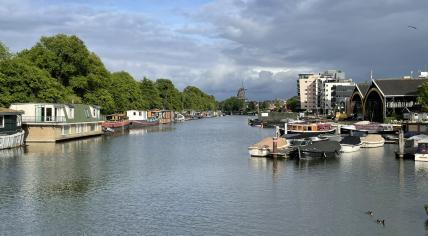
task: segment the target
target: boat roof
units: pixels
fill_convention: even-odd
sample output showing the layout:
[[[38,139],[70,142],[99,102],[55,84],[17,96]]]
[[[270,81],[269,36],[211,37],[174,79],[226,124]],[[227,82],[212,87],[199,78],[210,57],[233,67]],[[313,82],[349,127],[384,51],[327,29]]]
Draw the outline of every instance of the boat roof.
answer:
[[[346,144],[355,145],[361,143],[361,141],[360,137],[354,136],[345,136],[340,142],[340,144]]]

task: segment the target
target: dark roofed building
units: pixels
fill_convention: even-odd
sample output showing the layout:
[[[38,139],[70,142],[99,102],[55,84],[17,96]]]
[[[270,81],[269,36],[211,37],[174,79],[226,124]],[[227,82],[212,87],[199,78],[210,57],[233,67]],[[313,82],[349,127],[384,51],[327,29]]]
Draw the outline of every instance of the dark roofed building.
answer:
[[[413,79],[407,78],[403,79],[397,78],[399,79],[381,79],[373,80],[363,98],[363,109],[364,119],[372,121],[383,122],[386,117],[400,117],[405,109],[414,111],[420,109],[417,99],[417,90],[424,82],[428,82],[428,79]]]
[[[370,87],[370,85],[367,81],[366,83],[362,83],[356,84],[353,92],[350,98],[351,108],[352,113],[354,114],[354,118],[361,119],[363,119],[364,115],[363,112],[363,103],[364,97]]]

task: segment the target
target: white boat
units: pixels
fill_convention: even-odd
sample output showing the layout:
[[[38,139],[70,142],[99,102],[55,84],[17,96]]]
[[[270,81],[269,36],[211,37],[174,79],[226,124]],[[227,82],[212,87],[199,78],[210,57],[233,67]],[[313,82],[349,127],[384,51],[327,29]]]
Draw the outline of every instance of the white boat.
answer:
[[[415,153],[415,161],[421,161],[428,162],[428,140],[427,139],[419,141],[417,149]]]
[[[252,156],[261,157],[265,157],[269,155],[270,155],[273,150],[273,141],[272,137],[266,137],[259,142],[248,147],[249,154]],[[277,147],[278,151],[282,151],[289,147],[289,144],[285,138],[278,138],[277,143]]]
[[[340,143],[341,147],[341,152],[346,153],[355,152],[361,149],[361,141],[360,137],[350,136],[345,136],[341,141]]]
[[[22,130],[16,133],[7,135],[8,134],[1,134],[0,137],[0,151],[1,149],[5,149],[12,148],[22,146],[24,142],[24,136],[25,132]]]
[[[368,134],[367,136],[363,137],[361,137],[361,143],[362,141],[361,148],[375,148],[384,146],[385,140],[381,135],[377,134]]]

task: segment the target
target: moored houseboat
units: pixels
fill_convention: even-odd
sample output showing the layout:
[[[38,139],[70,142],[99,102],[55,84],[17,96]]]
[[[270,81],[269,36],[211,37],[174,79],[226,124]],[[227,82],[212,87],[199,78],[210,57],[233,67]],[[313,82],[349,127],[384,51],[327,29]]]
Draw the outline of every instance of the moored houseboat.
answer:
[[[25,142],[54,142],[71,139],[94,136],[103,134],[101,125],[103,121],[101,117],[99,106],[80,104],[67,104],[45,103],[14,103],[9,107],[12,109],[25,111],[22,117],[22,126],[25,132]]]
[[[0,149],[6,149],[21,146],[24,144],[24,136],[25,132],[21,129],[21,115],[25,112],[10,109],[6,108],[0,108]]]
[[[335,133],[336,129],[331,125],[333,124],[323,123],[289,123],[291,124],[287,124],[287,133],[295,133],[312,135],[327,134],[331,134]]]
[[[120,131],[124,131],[129,129],[129,125],[130,123],[126,115],[127,114],[118,113],[120,114],[115,114],[107,115],[106,117],[106,121],[102,123],[102,127],[104,131],[115,131],[113,132]]]
[[[158,116],[149,111],[135,110],[128,110],[130,111],[126,111],[126,116],[128,117],[129,123],[129,127],[132,128],[140,128],[144,127],[151,126],[159,125],[159,121]]]

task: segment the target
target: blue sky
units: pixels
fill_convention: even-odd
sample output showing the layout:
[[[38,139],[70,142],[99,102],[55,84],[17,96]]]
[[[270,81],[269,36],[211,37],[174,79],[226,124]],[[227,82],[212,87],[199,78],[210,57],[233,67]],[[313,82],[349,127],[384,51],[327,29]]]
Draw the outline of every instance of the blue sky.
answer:
[[[168,1],[164,0],[126,1],[82,1],[0,0],[0,40],[15,52],[33,46],[41,36],[61,33],[77,35],[84,41],[89,49],[99,55],[110,71],[128,70],[137,80],[145,76],[151,79],[169,78],[181,89],[188,85],[197,86],[221,100],[234,95],[243,81],[248,90],[248,98],[258,100],[290,97],[296,94],[297,73],[320,72],[329,69],[340,69],[356,81],[369,80],[370,69],[374,71],[375,78],[398,77],[425,69],[428,62],[426,12],[428,0],[380,0],[374,1],[346,0],[228,0]],[[408,28],[408,24],[416,26],[416,30]]]

